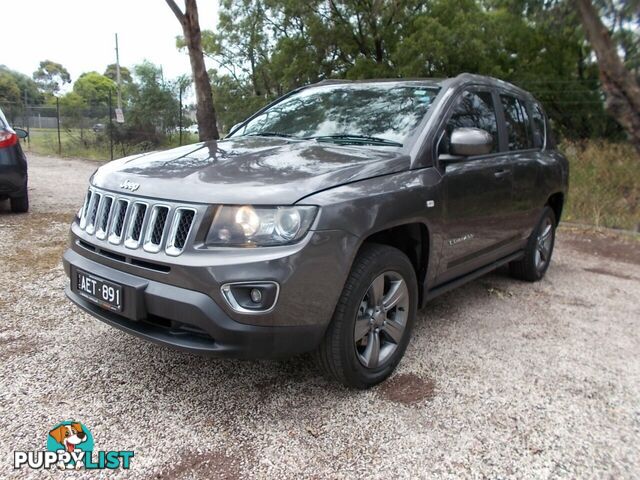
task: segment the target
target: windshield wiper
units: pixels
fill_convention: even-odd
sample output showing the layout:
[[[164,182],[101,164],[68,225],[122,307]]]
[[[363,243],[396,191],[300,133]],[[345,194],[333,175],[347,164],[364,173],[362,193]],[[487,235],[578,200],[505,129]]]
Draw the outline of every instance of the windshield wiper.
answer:
[[[279,132],[266,131],[264,132],[251,133],[247,134],[241,136],[259,136],[274,137],[295,138],[295,136],[290,134]]]
[[[314,137],[310,137],[320,141],[331,141],[335,140],[339,141],[348,142],[366,143],[373,144],[389,146],[394,146],[403,147],[402,143],[397,142],[379,137],[370,136],[354,134],[338,134],[336,135],[329,135]]]

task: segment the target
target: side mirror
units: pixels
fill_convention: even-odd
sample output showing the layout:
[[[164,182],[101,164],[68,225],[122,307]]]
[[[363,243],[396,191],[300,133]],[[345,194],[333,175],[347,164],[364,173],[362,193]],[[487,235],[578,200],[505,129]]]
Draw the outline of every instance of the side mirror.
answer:
[[[491,153],[493,145],[493,138],[491,134],[483,129],[475,128],[458,128],[452,131],[450,144],[451,146],[450,151],[452,155],[463,156],[472,156],[483,155]]]
[[[20,139],[24,139],[28,137],[28,133],[26,130],[19,128],[14,128],[14,131],[16,134]]]

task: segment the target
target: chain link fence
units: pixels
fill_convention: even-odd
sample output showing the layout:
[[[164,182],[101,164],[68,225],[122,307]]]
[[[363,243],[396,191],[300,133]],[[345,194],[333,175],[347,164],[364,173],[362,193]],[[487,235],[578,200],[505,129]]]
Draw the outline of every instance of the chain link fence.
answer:
[[[189,112],[185,112],[183,106],[170,109],[157,109],[152,112],[145,112],[134,109],[123,109],[120,120],[113,106],[103,105],[89,107],[64,105],[57,101],[52,105],[32,105],[21,103],[4,103],[0,105],[11,125],[25,129],[30,133],[25,142],[27,150],[38,154],[105,160],[160,149],[170,148],[198,141],[197,128],[191,125],[193,121]]]

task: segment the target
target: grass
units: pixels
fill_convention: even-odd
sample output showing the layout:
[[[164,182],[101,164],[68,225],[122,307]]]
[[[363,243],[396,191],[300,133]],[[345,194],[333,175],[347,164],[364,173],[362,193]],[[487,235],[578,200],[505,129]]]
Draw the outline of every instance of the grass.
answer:
[[[26,151],[44,155],[57,155],[72,158],[80,158],[99,161],[110,160],[110,148],[108,133],[96,133],[89,129],[61,129],[59,146],[57,129],[49,129],[31,128]],[[143,143],[136,145],[124,145],[114,142],[114,158],[119,158],[125,156],[143,152],[149,150],[150,146]],[[166,149],[179,146],[179,134],[173,134],[166,137],[165,141],[155,149]],[[182,145],[198,142],[198,136],[184,131]]]
[[[616,143],[592,140],[580,142],[563,142],[560,147],[570,162],[570,182],[569,193],[563,216],[566,221],[588,224],[595,226],[640,231],[640,158],[631,145],[624,143]],[[97,134],[89,129],[67,129],[61,131],[62,156],[103,161],[110,158],[109,140],[105,133]],[[31,128],[29,151],[46,155],[58,155],[57,131],[53,129],[43,129]],[[114,159],[140,152],[150,147],[143,145],[123,148],[120,144],[114,144]],[[176,147],[179,142],[178,135],[174,134],[168,137],[160,149]],[[183,137],[183,144],[198,142],[197,136],[184,132]]]
[[[630,144],[624,143],[615,143],[600,141],[587,141],[583,142],[563,142],[560,147],[570,162],[570,178],[569,193],[563,216],[566,221],[589,224],[601,227],[640,231],[640,157]]]

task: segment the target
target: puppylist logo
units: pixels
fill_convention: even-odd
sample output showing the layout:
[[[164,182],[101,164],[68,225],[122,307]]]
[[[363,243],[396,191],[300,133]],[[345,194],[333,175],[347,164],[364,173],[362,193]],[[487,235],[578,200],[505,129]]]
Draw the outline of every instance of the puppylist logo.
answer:
[[[49,431],[47,438],[47,450],[35,451],[14,451],[14,468],[19,469],[26,467],[34,469],[48,469],[56,467],[62,469],[115,469],[120,468],[129,469],[131,460],[134,456],[134,451],[94,451],[94,440],[92,434],[82,423],[73,421],[66,421],[58,424]]]

